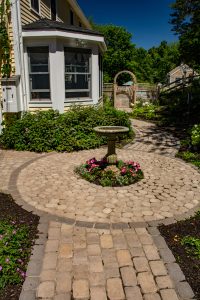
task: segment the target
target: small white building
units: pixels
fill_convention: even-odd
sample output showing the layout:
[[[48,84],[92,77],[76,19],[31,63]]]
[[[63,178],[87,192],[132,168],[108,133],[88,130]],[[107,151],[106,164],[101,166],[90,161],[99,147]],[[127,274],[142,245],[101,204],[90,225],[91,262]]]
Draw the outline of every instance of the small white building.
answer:
[[[174,85],[179,84],[181,83],[183,79],[192,76],[190,77],[196,76],[199,74],[193,69],[187,65],[182,63],[182,64],[178,66],[172,70],[167,74],[167,80],[168,84],[173,84],[174,82]]]
[[[11,21],[9,25],[9,34],[13,48],[12,55],[12,65],[13,69],[12,78],[2,79],[2,91],[3,111],[6,112],[28,111],[40,109],[48,109],[52,108],[64,112],[71,104],[89,105],[98,103],[102,97],[103,91],[103,81],[102,56],[106,50],[106,46],[103,35],[91,29],[91,25],[75,0],[11,0]]]

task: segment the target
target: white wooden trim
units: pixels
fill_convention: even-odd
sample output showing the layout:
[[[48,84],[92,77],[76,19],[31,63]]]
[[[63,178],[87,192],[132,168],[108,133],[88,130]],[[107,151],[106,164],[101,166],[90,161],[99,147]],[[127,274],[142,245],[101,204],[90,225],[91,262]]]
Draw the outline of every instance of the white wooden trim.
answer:
[[[103,36],[91,35],[86,34],[82,33],[71,32],[67,32],[56,30],[34,30],[36,31],[33,30],[29,31],[23,31],[22,34],[23,38],[41,38],[39,37],[46,38],[51,38],[55,37],[73,39],[80,39],[89,41],[100,42],[103,47],[104,51],[107,49],[106,46]]]
[[[42,1],[38,0],[39,12],[38,12],[33,8],[31,4],[31,0],[29,0],[29,2],[30,10],[40,17],[41,17],[41,2]]]

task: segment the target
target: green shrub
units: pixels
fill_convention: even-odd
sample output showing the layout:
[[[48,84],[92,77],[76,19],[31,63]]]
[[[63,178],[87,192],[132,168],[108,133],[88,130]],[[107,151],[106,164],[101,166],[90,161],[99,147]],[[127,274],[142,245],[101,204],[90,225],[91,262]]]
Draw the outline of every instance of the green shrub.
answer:
[[[200,155],[199,153],[195,153],[188,151],[182,151],[178,152],[176,156],[186,161],[187,162],[191,163],[199,168],[200,168]]]
[[[158,113],[158,108],[157,106],[153,104],[141,105],[141,103],[140,103],[134,107],[131,116],[135,118],[143,119],[148,120],[157,120],[159,117],[157,111]]]
[[[3,116],[3,121],[2,125],[5,125],[7,127],[13,125],[16,121],[16,120],[20,119],[21,115],[21,112],[16,112],[18,113],[4,113]]]
[[[191,132],[191,137],[192,145],[194,146],[198,146],[196,147],[200,148],[200,124],[196,125],[194,125]]]
[[[200,123],[200,103],[199,99],[200,91],[200,80],[194,80],[192,84],[183,88],[178,89],[164,92],[161,93],[159,97],[159,104],[165,107],[165,123],[168,125],[172,125],[184,127],[192,126]]]
[[[96,126],[107,126],[111,125],[120,126],[126,126],[130,128],[130,132],[125,136],[123,136],[119,139],[129,138],[133,138],[133,132],[131,128],[131,124],[128,116],[125,112],[119,111],[108,105],[107,106],[98,108],[92,107],[74,107],[64,114],[59,114],[59,112],[53,110],[45,111],[41,111],[34,113],[27,113],[19,120],[15,121],[15,123],[5,127],[1,136],[0,137],[0,144],[6,149],[24,150],[40,152],[59,151],[67,151],[67,152],[80,150],[94,148],[106,143],[106,139],[95,134],[93,128]]]
[[[192,254],[190,255],[195,256],[200,259],[200,239],[195,237],[190,236],[187,236],[183,237],[181,241],[181,245],[184,245],[186,248],[187,253]]]

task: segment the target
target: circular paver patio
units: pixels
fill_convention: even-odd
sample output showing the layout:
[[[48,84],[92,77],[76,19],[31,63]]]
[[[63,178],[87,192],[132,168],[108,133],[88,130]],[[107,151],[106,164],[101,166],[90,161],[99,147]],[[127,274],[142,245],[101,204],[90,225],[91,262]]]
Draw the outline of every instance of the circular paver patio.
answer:
[[[18,177],[17,184],[18,189],[24,201],[39,209],[56,215],[81,221],[112,223],[117,222],[132,222],[158,220],[179,215],[191,209],[199,204],[200,186],[200,174],[190,166],[179,160],[162,155],[131,149],[126,149],[118,150],[118,157],[124,160],[134,160],[140,163],[145,176],[144,180],[130,186],[117,188],[107,187],[106,188],[89,183],[74,173],[74,168],[92,157],[101,158],[105,153],[107,149],[95,149],[97,150],[83,151],[74,153],[62,154],[56,153],[45,157],[32,163],[22,170]]]

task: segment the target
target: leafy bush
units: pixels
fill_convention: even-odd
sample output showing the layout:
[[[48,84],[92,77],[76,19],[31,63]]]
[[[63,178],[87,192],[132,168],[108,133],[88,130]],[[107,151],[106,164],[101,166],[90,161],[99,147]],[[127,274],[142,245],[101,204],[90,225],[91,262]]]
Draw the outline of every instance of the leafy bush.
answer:
[[[31,243],[28,238],[29,230],[28,226],[21,224],[21,226],[15,225],[14,221],[10,222],[6,221],[0,221],[0,290],[4,288],[8,285],[17,284],[23,282],[26,275],[25,273],[26,269],[27,259],[30,255]]]
[[[182,151],[178,152],[176,156],[180,158],[181,158],[187,162],[191,163],[199,168],[200,168],[200,153],[194,153],[190,151]]]
[[[16,121],[16,120],[20,119],[21,115],[21,112],[13,113],[12,113],[6,112],[8,113],[4,113],[3,116],[3,123],[1,123],[7,127],[14,124]]]
[[[192,145],[194,146],[198,146],[196,147],[200,148],[200,124],[196,125],[194,125],[191,132],[191,137]]]
[[[87,181],[95,183],[105,187],[106,186],[122,186],[129,185],[138,181],[144,178],[143,173],[138,163],[131,161],[127,162],[119,161],[114,165],[110,165],[105,158],[99,161],[93,158],[86,162],[86,163],[75,169],[75,172],[82,176]]]
[[[195,237],[190,236],[186,236],[181,239],[181,245],[184,245],[186,247],[186,251],[190,254],[194,256],[195,256],[200,259],[200,239]]]
[[[194,125],[191,130],[190,128],[188,131],[188,137],[186,140],[182,140],[181,142],[181,146],[176,156],[183,159],[184,160],[193,164],[199,168],[200,168],[200,124],[198,125]]]
[[[174,90],[161,93],[159,100],[160,105],[165,107],[165,124],[178,126],[185,127],[192,126],[200,123],[200,113],[199,115],[200,107],[200,103],[199,99],[200,91],[200,80],[194,80],[191,85],[186,87]]]
[[[133,132],[131,128],[131,124],[127,114],[125,112],[119,111],[108,105],[102,108],[88,107],[74,107],[64,114],[59,114],[59,112],[53,110],[45,111],[40,111],[33,114],[29,112],[24,114],[22,118],[9,126],[5,127],[1,136],[0,137],[0,143],[4,148],[9,149],[33,151],[39,152],[60,151],[73,151],[94,148],[106,143],[106,139],[97,135],[93,129],[96,126],[107,126],[111,125],[120,126],[126,126],[130,128],[128,135],[124,135],[119,139],[129,138],[133,138]]]
[[[158,111],[158,107],[156,105],[152,104],[148,104],[141,105],[141,103],[140,103],[134,107],[131,116],[135,118],[138,118],[148,120],[157,120],[159,118]]]

